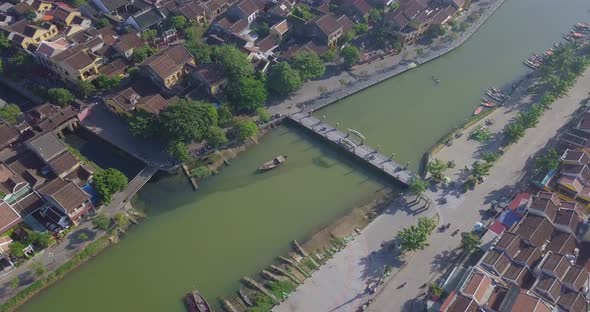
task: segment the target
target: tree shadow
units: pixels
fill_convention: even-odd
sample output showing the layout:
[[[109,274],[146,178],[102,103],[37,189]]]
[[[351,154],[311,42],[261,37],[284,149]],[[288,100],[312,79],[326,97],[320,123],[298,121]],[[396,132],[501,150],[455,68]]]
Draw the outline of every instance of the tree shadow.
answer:
[[[441,273],[452,264],[461,253],[460,253],[458,249],[451,250],[445,250],[439,254],[435,255],[431,263],[431,269],[430,273]]]
[[[397,238],[382,243],[380,250],[373,252],[367,256],[360,259],[359,263],[362,267],[362,279],[367,280],[370,282],[376,282],[383,277],[384,270],[386,265],[392,267],[394,270],[403,267],[406,261],[400,258],[401,254],[396,247],[398,244]]]
[[[68,234],[67,238],[69,241],[67,247],[66,245],[66,249],[71,250],[75,249],[83,243],[89,241],[91,241],[95,239],[97,235],[97,232],[91,229],[87,228],[82,228],[72,232],[69,236]],[[86,238],[83,237],[86,236]]]

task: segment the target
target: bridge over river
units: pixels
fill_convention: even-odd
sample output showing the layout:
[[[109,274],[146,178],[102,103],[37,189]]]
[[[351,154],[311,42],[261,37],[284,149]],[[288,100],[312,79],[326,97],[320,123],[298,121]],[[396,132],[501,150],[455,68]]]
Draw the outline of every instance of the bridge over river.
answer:
[[[317,134],[322,138],[345,149],[357,158],[397,181],[407,186],[416,174],[410,170],[405,166],[400,165],[393,159],[394,155],[388,157],[379,152],[378,148],[373,148],[365,144],[365,137],[358,131],[351,129],[347,129],[346,134],[337,128],[317,118],[306,112],[299,112],[287,116],[290,120]],[[353,138],[360,139],[360,143],[356,142]]]

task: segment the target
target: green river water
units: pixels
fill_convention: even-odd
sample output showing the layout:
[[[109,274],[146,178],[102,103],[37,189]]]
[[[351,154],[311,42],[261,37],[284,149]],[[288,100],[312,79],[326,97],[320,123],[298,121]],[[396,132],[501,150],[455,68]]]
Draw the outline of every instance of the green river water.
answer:
[[[196,287],[211,301],[236,291],[242,276],[252,276],[271,263],[275,257],[287,253],[293,239],[303,240],[322,227],[356,206],[374,198],[377,191],[389,185],[385,182],[331,147],[325,147],[314,137],[296,129],[282,126],[263,138],[260,144],[244,153],[218,175],[207,180],[197,192],[193,192],[183,176],[161,178],[145,186],[133,203],[146,209],[148,216],[141,224],[133,228],[120,242],[23,306],[21,311],[182,311],[182,295]],[[527,72],[520,62],[531,52],[541,52],[549,47],[577,21],[588,19],[590,4],[585,0],[507,0],[504,4],[465,45],[441,58],[344,100],[319,112],[332,122],[339,121],[342,126],[354,128],[364,133],[372,146],[379,144],[385,153],[395,152],[398,160],[416,165],[425,151],[444,134],[470,116],[484,90],[491,85],[501,85]],[[255,168],[278,154],[288,154],[289,159],[285,166],[265,174],[255,174]],[[435,74],[443,81],[435,86],[431,78]]]

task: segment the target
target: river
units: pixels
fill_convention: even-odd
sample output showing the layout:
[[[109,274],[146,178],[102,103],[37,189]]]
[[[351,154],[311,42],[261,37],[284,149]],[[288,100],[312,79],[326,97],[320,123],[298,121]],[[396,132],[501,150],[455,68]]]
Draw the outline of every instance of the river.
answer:
[[[256,146],[243,154],[218,175],[207,180],[197,192],[193,192],[182,176],[162,178],[145,186],[134,202],[145,209],[149,217],[129,232],[120,242],[23,306],[23,311],[182,311],[181,297],[187,291],[196,287],[211,301],[235,291],[242,275],[252,276],[288,250],[292,239],[302,240],[357,205],[373,198],[378,190],[387,187],[386,183],[331,147],[322,147],[320,142],[302,131],[282,126],[270,133]],[[587,18],[588,0],[508,0],[465,45],[441,58],[344,100],[319,112],[333,122],[362,131],[372,146],[379,144],[386,153],[395,152],[398,160],[417,164],[423,152],[448,131],[470,116],[484,90],[491,85],[501,85],[527,72],[520,62],[531,52],[543,52],[576,22]],[[278,154],[289,154],[289,161],[277,170],[263,174],[254,174],[256,166]],[[436,86],[431,79],[434,73],[443,81]]]

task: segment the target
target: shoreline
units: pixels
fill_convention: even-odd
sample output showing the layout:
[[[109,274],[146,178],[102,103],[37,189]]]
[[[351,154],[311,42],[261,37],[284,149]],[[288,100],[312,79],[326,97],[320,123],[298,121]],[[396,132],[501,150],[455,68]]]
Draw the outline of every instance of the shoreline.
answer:
[[[367,77],[361,77],[343,87],[334,90],[305,101],[299,101],[285,108],[281,109],[287,101],[268,107],[271,114],[279,113],[288,114],[285,110],[292,111],[292,106],[300,107],[305,106],[304,108],[311,112],[324,108],[348,97],[402,74],[419,66],[435,60],[460,47],[470,39],[497,10],[507,0],[496,0],[492,2],[486,2],[489,6],[485,8],[486,12],[466,30],[460,34],[458,38],[443,48],[426,46],[423,54],[410,60],[403,60],[391,66],[381,69]],[[369,63],[352,68],[355,70],[361,69]],[[470,12],[472,13],[471,8],[463,13]],[[390,55],[389,58],[395,57],[397,55]],[[472,3],[472,8],[476,5]],[[387,55],[384,59],[388,58]]]

